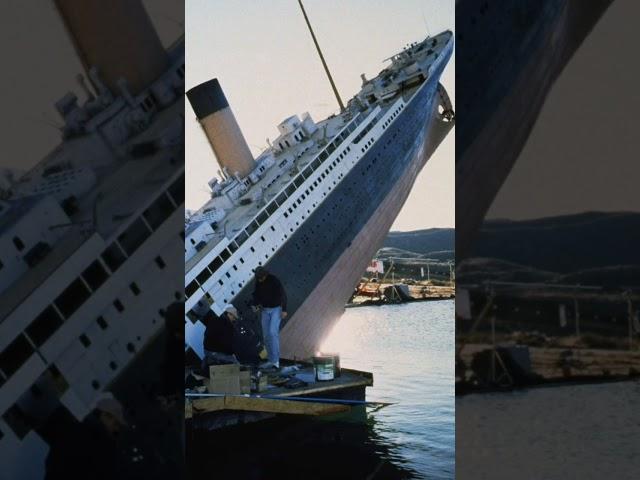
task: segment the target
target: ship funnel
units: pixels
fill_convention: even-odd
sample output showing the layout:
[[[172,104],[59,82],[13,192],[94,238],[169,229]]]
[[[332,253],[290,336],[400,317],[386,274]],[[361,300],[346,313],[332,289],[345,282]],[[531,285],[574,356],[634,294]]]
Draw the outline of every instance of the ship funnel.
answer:
[[[92,67],[96,67],[101,80],[112,92],[119,92],[118,82],[121,77],[126,80],[129,91],[135,95],[146,88],[168,68],[168,56],[140,0],[112,0],[107,2],[102,0],[54,0],[86,72],[90,71]]]
[[[237,171],[241,177],[247,176],[256,166],[253,156],[232,112],[225,96],[217,79],[213,79],[197,86],[187,91],[187,97],[205,133],[221,167],[226,168],[233,176]]]

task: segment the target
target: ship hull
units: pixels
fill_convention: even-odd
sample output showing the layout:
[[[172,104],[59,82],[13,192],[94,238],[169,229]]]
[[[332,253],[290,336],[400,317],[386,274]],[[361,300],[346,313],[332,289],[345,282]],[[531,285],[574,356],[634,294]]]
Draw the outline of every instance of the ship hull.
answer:
[[[286,243],[265,265],[267,269],[281,279],[287,292],[289,317],[281,325],[281,353],[284,358],[305,358],[314,354],[344,310],[345,305],[370,260],[379,248],[408,196],[419,172],[453,124],[439,121],[437,95],[438,80],[441,72],[435,72],[414,96],[402,113],[324,201],[295,232]],[[248,306],[254,285],[252,281],[232,300],[245,317],[257,319]]]
[[[346,249],[282,330],[281,335],[282,353],[285,358],[304,358],[318,350],[322,343],[344,311],[345,305],[359,282],[368,264],[380,248],[413,187],[417,176],[431,155],[450,130],[450,125],[433,118],[431,127],[422,144],[403,176],[391,190],[361,231],[356,234],[351,245]]]

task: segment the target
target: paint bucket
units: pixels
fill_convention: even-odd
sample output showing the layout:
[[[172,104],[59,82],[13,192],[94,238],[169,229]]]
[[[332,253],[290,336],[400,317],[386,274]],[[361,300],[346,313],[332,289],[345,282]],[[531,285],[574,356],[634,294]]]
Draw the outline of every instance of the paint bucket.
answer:
[[[329,381],[335,379],[334,359],[330,356],[317,356],[313,357],[313,361],[316,381]]]
[[[340,377],[341,373],[340,362],[340,358],[339,354],[335,353],[322,353],[322,356],[329,357],[331,357],[333,361],[334,369],[334,374],[335,378]]]

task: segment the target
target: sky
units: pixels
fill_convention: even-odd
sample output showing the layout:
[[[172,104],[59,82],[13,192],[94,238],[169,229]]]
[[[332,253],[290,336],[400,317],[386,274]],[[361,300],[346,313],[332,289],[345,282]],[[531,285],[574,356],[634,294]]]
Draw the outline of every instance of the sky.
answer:
[[[638,1],[614,2],[552,89],[531,137],[490,210],[489,217],[521,219],[591,210],[640,210],[640,196],[636,195],[640,163],[633,161],[637,134],[637,112],[640,108],[640,69],[619,60],[636,58],[635,45]],[[187,0],[187,81],[189,86],[218,75],[254,153],[266,145],[266,137],[275,138],[277,123],[290,114],[309,111],[317,120],[338,109],[295,0]],[[0,166],[28,170],[59,143],[61,120],[52,105],[68,91],[79,91],[75,77],[82,69],[51,2],[23,2],[8,0],[0,3],[4,26],[0,33],[0,54],[10,65],[0,77],[0,91],[11,93],[4,96],[0,128],[2,142]],[[383,67],[382,60],[409,42],[422,38],[428,29],[432,34],[454,25],[454,0],[305,0],[306,7],[342,95],[346,100],[360,88],[360,72],[372,76]],[[404,230],[434,226],[454,226],[454,129],[445,140],[420,175],[408,201],[393,229]],[[187,206],[197,206],[207,197],[206,182],[218,168],[192,113],[187,106]],[[145,5],[165,45],[180,35],[185,25],[180,0],[144,0]],[[455,57],[451,60],[442,80],[454,99]],[[591,101],[595,92],[602,96],[602,101]]]
[[[296,0],[274,0],[266,1],[186,0],[186,74],[187,89],[217,76],[254,156],[267,147],[266,139],[277,137],[276,126],[286,117],[308,111],[316,121],[338,111],[338,107]],[[382,61],[400,50],[407,44],[448,29],[454,30],[454,0],[305,0],[304,5],[344,103],[360,89],[362,72],[370,79],[386,66]],[[455,128],[440,146],[418,177],[412,192],[392,228],[403,231],[435,227],[453,227],[455,218],[454,169]],[[196,209],[208,199],[207,181],[214,176],[219,167],[193,112],[187,102],[186,111],[186,207]],[[455,52],[442,78],[442,82],[455,103]]]

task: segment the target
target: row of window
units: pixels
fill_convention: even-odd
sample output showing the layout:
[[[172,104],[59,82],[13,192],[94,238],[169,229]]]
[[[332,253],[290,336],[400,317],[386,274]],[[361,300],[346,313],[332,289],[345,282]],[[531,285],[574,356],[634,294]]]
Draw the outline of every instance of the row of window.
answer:
[[[392,114],[387,121],[383,124],[383,128],[386,128],[397,116],[404,107],[404,105],[400,105]]]
[[[377,120],[377,118],[371,121],[354,139],[353,142],[355,144],[359,143],[366,134],[372,129],[375,124]]]
[[[354,137],[353,143],[357,144],[358,143],[365,137],[378,122],[382,116],[382,112],[379,112],[355,138]]]
[[[309,163],[306,168],[291,181],[286,188],[282,191],[249,223],[247,227],[236,236],[223,251],[190,282],[185,288],[186,297],[189,298],[198,291],[199,286],[203,285],[246,240],[272,215],[276,212],[278,208],[286,202],[297,190],[323,163],[359,125],[363,118],[363,114],[359,114],[346,128]],[[336,160],[313,184],[317,187],[319,181],[324,178],[336,164]],[[350,150],[350,146],[348,146],[338,157],[340,161]],[[298,205],[305,197],[304,193],[298,200]],[[224,280],[219,280],[220,285],[224,284]],[[244,259],[240,258],[241,263],[244,263]],[[377,122],[378,117],[371,122]],[[256,250],[251,246],[251,252]],[[292,212],[291,207],[288,213]],[[231,277],[227,272],[227,277]]]
[[[376,125],[380,118],[381,118],[382,114],[380,113],[366,126],[354,140],[354,144],[360,142],[369,131]],[[391,115],[387,121],[381,126],[385,129],[404,107],[404,105],[400,105]],[[365,153],[368,148],[373,145],[375,139],[371,138],[367,142],[361,149],[361,153]]]
[[[31,416],[24,412],[17,402],[15,403],[2,414],[2,418],[18,438],[22,439],[35,427],[38,422]],[[29,390],[33,398],[41,398],[44,393],[39,384],[43,382],[53,385],[59,396],[63,394],[68,388],[68,383],[64,377],[54,365],[50,365],[40,377],[38,381],[31,386]],[[0,430],[0,439],[4,436]]]
[[[306,198],[312,192],[319,186],[330,173],[342,160],[351,150],[350,146],[346,146],[348,147],[341,153],[334,160],[325,170],[300,196],[284,214],[286,219]],[[338,178],[342,178],[342,173]],[[310,214],[310,209],[306,211]],[[313,207],[317,206],[314,202]],[[334,186],[336,183],[334,180]]]
[[[390,124],[404,107],[403,105],[400,105],[383,124],[382,127],[384,130]],[[360,141],[371,129],[380,118],[380,114],[358,135],[357,140]],[[370,138],[367,142],[361,149],[361,152],[364,153],[368,148],[372,146],[374,142],[374,138]],[[357,143],[355,139],[353,143]]]
[[[18,438],[22,439],[34,427],[17,403],[5,412],[2,417],[11,428]],[[47,369],[41,377],[49,377],[55,384],[60,396],[67,390],[69,385],[66,379],[53,363]],[[13,343],[13,361],[24,358],[23,363],[35,349],[28,341],[34,337],[25,338],[22,334],[17,344]],[[77,338],[84,348],[89,348],[93,343],[87,334],[83,333]],[[96,322],[101,330],[106,330],[109,326],[104,316],[98,316]],[[128,287],[136,297],[141,293],[140,287],[133,281]],[[31,393],[36,397],[43,394],[36,382],[30,389]],[[117,297],[112,304],[120,312],[124,311],[124,305]],[[154,261],[160,270],[165,268],[166,264],[159,255]],[[130,341],[125,347],[130,354],[136,353],[136,346]],[[101,386],[99,380],[93,379],[90,384],[97,391]],[[112,360],[107,364],[112,371],[118,370],[118,364]],[[161,308],[158,313],[162,318],[167,313]],[[175,292],[176,300],[182,299],[180,293]],[[157,319],[153,318],[150,323],[155,324]],[[142,337],[138,336],[136,340],[140,341]]]
[[[68,285],[58,297],[39,314],[15,340],[0,353],[0,385],[17,371],[31,355],[35,348],[39,347],[57,331],[65,320],[69,319],[108,278],[110,274],[114,273],[171,214],[182,201],[184,197],[184,176],[181,176],[164,192],[108,247],[104,250],[99,259],[94,261],[75,279]],[[120,313],[125,308],[117,298],[113,304]],[[156,258],[156,263],[163,268],[164,260]],[[134,288],[139,290],[136,284],[132,289],[135,295]]]
[[[366,144],[361,148],[361,152],[364,153],[374,142],[374,138],[372,138],[368,140]]]

